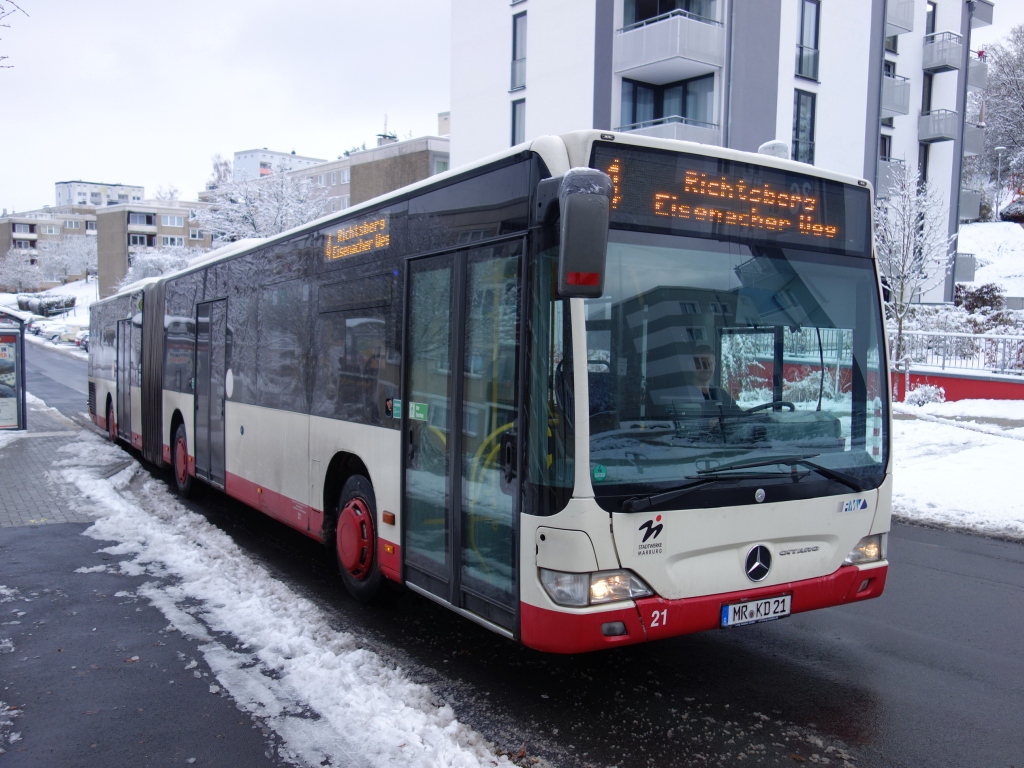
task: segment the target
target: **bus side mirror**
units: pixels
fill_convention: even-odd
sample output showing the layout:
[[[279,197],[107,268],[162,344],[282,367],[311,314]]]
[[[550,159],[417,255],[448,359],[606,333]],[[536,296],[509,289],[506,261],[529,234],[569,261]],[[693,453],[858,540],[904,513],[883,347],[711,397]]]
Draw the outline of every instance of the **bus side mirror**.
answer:
[[[560,241],[558,277],[558,292],[564,298],[595,298],[602,296],[604,284],[611,202],[613,194],[613,186],[609,177],[601,171],[587,168],[573,168],[564,175],[559,188]]]

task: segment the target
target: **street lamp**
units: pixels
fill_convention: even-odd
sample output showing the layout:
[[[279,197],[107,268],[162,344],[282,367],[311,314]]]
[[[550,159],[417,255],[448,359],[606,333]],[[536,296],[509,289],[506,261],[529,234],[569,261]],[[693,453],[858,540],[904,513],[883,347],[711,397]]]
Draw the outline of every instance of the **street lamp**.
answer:
[[[999,199],[1001,196],[1001,164],[1002,154],[1008,149],[1004,146],[999,146],[994,148],[998,155],[997,166],[997,182],[996,199],[995,216],[997,222],[999,219]]]

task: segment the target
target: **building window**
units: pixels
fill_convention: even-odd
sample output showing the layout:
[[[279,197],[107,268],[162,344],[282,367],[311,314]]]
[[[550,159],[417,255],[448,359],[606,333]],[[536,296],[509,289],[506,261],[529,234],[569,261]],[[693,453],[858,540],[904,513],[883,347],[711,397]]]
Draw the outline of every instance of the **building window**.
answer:
[[[316,182],[318,186],[322,187],[326,186],[326,174],[319,174],[316,178]]]
[[[337,173],[333,171],[332,171],[330,175],[330,182],[331,186],[335,186],[337,182]]]
[[[161,245],[165,247],[177,247],[184,246],[186,240],[181,236],[175,236],[163,235],[161,238]]]
[[[527,14],[523,12],[513,16],[512,22],[513,32],[511,74],[511,90],[517,90],[526,87],[526,58],[527,26]]]
[[[337,210],[337,200],[332,200],[331,203],[331,211],[334,212]]]
[[[80,221],[74,220],[67,220],[63,222],[63,227],[66,229],[80,229]]]
[[[145,246],[149,245],[147,235],[143,234],[129,233],[129,246]]]
[[[189,233],[189,239],[194,240],[202,240],[204,236],[202,230],[198,229],[190,228]]]
[[[42,225],[42,234],[47,235],[59,235],[61,231],[59,226],[55,225]]]
[[[22,233],[27,234],[31,233],[31,225],[24,223],[16,223],[13,225],[15,233]]]
[[[918,165],[919,183],[924,184],[928,178],[928,170],[930,149],[930,145],[926,143],[919,143]]]
[[[96,232],[96,221],[86,221],[86,231]]]
[[[126,194],[118,194],[118,200],[122,200],[127,201],[128,199],[128,195]]]
[[[154,226],[155,222],[155,216],[151,214],[135,213],[129,213],[129,225],[133,225]]]
[[[705,76],[659,86],[627,80],[622,80],[622,100],[621,121],[624,128],[639,127],[646,123],[657,122],[681,122],[713,127],[714,105],[714,75]]]
[[[625,0],[624,7],[624,22],[626,26],[644,22],[666,14],[674,12],[696,17],[703,20],[712,21],[717,20],[716,5],[716,0]]]
[[[814,80],[818,79],[819,12],[820,8],[818,0],[801,0],[801,11],[795,75]]]
[[[898,54],[898,35],[893,35],[885,37],[885,51],[895,54]]]
[[[815,94],[796,89],[794,100],[793,137],[792,159],[801,162],[814,164],[814,131],[816,98]]]
[[[880,160],[887,161],[891,160],[892,140],[892,136],[890,135],[883,134],[880,136],[879,151]]]
[[[514,146],[525,141],[525,99],[521,99],[512,102],[511,117],[511,145]]]
[[[925,114],[931,111],[932,105],[932,97],[933,73],[923,73],[922,84],[922,93],[921,112]]]
[[[926,14],[925,35],[930,35],[935,33],[936,19],[936,2],[927,2],[926,7]]]
[[[167,215],[161,215],[161,222],[162,226],[179,228],[184,226],[184,220],[183,216]]]
[[[339,207],[343,210],[348,208],[350,204],[350,195],[344,195],[339,198]]]
[[[132,199],[134,201],[141,201],[141,196],[133,196]]]
[[[25,240],[14,240],[14,248],[19,249],[32,249],[33,245],[31,241]]]
[[[350,167],[344,167],[339,172],[339,184],[346,184],[350,183]]]
[[[438,174],[446,172],[449,170],[449,161],[446,159],[434,159],[434,174]]]

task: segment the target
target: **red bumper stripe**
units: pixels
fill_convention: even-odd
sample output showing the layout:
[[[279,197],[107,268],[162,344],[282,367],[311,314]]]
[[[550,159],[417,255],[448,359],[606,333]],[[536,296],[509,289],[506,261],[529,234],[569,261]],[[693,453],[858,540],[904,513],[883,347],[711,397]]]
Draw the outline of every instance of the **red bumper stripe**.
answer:
[[[692,633],[720,627],[722,605],[787,594],[792,595],[791,612],[796,613],[878,597],[884,590],[888,565],[867,570],[846,566],[827,576],[767,587],[693,598],[671,600],[655,597],[636,600],[635,606],[601,613],[573,613],[551,610],[521,603],[521,640],[527,646],[538,650],[557,653],[578,653]],[[628,634],[617,636],[604,636],[601,625],[617,621],[624,623]]]

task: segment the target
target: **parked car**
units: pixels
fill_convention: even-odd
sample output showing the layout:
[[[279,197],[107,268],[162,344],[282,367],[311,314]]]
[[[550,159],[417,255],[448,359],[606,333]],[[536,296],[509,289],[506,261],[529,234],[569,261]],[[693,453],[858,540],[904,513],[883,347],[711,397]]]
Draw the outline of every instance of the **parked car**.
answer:
[[[89,330],[85,329],[80,331],[76,336],[76,344],[87,352],[88,350],[89,338],[90,334]]]
[[[57,327],[50,329],[46,334],[54,343],[65,342],[76,343],[77,334],[82,330],[80,326],[74,325],[66,325],[62,324]]]

